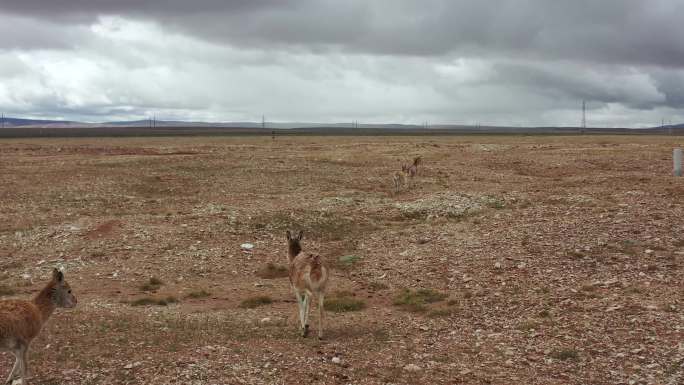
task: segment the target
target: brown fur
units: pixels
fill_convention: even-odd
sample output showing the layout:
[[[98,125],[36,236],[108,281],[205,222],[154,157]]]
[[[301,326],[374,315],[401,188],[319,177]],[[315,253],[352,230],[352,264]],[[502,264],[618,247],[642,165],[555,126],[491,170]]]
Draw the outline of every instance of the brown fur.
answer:
[[[400,191],[403,186],[404,186],[405,182],[405,177],[403,172],[398,172],[398,171],[394,173],[393,178],[394,187],[395,193]]]
[[[15,365],[8,378],[6,383],[10,384],[18,378],[26,380],[28,369],[27,354],[30,343],[39,333],[45,323],[57,307],[73,308],[77,301],[64,277],[62,273],[55,269],[51,281],[31,300],[10,300],[0,301],[0,350],[8,351],[14,354],[16,358]]]
[[[297,299],[298,303],[300,322],[302,336],[306,337],[309,329],[308,318],[311,298],[315,296],[318,300],[319,314],[319,320],[318,337],[322,339],[323,333],[323,308],[325,292],[328,281],[328,271],[324,264],[320,255],[308,255],[301,253],[302,249],[300,243],[302,236],[301,230],[295,237],[287,230],[289,269],[289,275],[291,286]]]
[[[418,167],[421,162],[422,162],[422,157],[420,156],[416,156],[418,157],[415,157],[412,164],[410,165],[406,164],[402,165],[402,172],[407,178],[408,176],[409,184],[409,188],[411,185],[411,183],[414,177],[418,176]]]

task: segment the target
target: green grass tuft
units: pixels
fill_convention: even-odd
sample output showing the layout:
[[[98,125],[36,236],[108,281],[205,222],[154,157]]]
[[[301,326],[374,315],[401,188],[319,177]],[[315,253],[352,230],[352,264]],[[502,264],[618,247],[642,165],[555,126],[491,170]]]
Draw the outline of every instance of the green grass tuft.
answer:
[[[448,295],[431,289],[419,289],[414,291],[409,289],[403,289],[395,299],[393,303],[395,306],[399,306],[408,311],[415,312],[423,312],[427,310],[427,305],[433,303],[442,301],[448,297]]]

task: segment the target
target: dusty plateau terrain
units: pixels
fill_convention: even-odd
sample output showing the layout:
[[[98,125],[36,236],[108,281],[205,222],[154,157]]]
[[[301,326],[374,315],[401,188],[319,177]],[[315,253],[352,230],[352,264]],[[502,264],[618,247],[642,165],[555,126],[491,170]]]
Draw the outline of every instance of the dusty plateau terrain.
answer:
[[[277,137],[78,139],[16,139],[0,141],[0,295],[4,298],[28,298],[43,286],[54,266],[62,267],[80,302],[76,310],[57,311],[31,348],[32,384],[664,384],[684,384],[684,178],[672,177],[672,147],[684,145],[682,137],[590,136],[581,137],[469,136],[465,137]],[[296,302],[281,268],[287,264],[285,230],[304,229],[303,249],[323,255],[332,272],[324,341],[298,336]],[[392,173],[418,154],[425,160],[412,187],[393,194]],[[0,377],[9,373],[14,357],[0,354]],[[317,313],[314,307],[310,322],[316,331]],[[255,245],[250,251],[240,247],[244,242]]]

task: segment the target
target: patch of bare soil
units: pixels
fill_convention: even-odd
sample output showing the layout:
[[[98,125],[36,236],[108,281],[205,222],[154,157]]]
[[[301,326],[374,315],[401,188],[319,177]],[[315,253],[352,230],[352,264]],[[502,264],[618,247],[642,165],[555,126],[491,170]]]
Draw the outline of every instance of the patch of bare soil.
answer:
[[[58,310],[31,348],[32,384],[607,384],[684,384],[684,221],[684,178],[671,177],[671,148],[682,145],[680,137],[511,137],[479,136],[475,137],[349,137],[237,138],[20,139],[0,141],[0,298],[28,298],[43,286],[53,267],[62,267],[80,302],[73,311]],[[304,251],[323,255],[332,272],[324,341],[298,337],[296,301],[288,284],[285,230],[304,230]],[[424,159],[412,186],[393,193],[392,173],[419,154]],[[1,354],[0,374],[10,372],[12,357]],[[314,302],[310,322],[315,335],[318,314]]]

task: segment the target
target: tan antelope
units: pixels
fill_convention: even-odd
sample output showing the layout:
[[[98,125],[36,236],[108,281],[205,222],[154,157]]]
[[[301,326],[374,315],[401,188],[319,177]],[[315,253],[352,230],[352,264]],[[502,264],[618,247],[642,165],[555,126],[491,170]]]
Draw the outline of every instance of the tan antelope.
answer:
[[[405,184],[405,176],[403,171],[401,172],[398,171],[394,172],[393,177],[394,189],[395,193],[398,193]]]
[[[409,183],[409,187],[411,186],[413,179],[417,176],[418,172],[418,167],[422,160],[421,156],[416,156],[418,157],[415,157],[412,164],[410,165],[406,164],[402,165],[402,173],[404,173],[408,179]]]
[[[324,266],[320,255],[302,254],[301,241],[304,232],[300,231],[295,237],[289,230],[286,233],[288,244],[289,274],[290,282],[298,303],[301,333],[303,337],[307,337],[309,330],[308,317],[312,297],[317,297],[319,314],[318,335],[319,340],[323,338],[324,299],[327,282],[328,284],[328,269]]]
[[[406,165],[406,172],[411,178],[415,177],[418,173],[418,167],[422,160],[422,156],[419,156],[415,157],[412,164],[410,165]]]
[[[5,383],[9,385],[21,377],[21,383],[25,384],[28,374],[28,364],[27,355],[30,343],[39,333],[44,325],[56,308],[72,308],[76,306],[77,301],[69,285],[64,278],[64,274],[55,268],[52,273],[52,280],[31,300],[8,300],[0,301],[0,350],[12,352],[16,359],[13,368]]]

